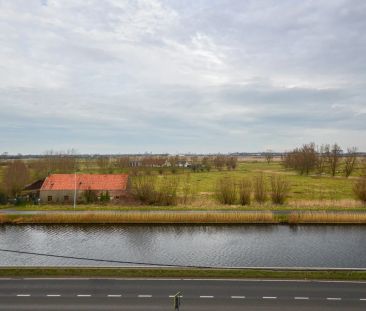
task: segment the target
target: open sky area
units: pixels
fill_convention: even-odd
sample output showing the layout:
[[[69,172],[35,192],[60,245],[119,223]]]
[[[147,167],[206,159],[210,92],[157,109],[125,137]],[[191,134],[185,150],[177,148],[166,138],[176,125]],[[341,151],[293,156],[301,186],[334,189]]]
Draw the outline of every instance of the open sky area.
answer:
[[[181,153],[250,152],[267,150],[282,151],[313,141],[318,144],[338,142],[344,149],[354,146],[366,152],[366,0],[186,0],[87,0],[0,0],[0,153],[41,153],[47,150],[64,150],[73,148],[80,153]]]

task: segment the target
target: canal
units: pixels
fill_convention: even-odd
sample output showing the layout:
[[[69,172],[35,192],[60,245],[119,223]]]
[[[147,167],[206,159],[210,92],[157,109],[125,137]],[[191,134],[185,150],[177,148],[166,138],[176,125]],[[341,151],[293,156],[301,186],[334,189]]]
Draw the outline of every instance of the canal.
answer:
[[[161,264],[236,267],[323,267],[346,268],[366,268],[366,226],[348,225],[341,226],[333,225],[307,225],[301,226],[269,225],[221,226],[162,226],[90,225],[86,226],[64,225],[18,225],[20,226],[4,225],[0,227],[0,249],[16,250],[20,251],[117,261],[121,262],[92,261],[14,253],[0,251],[0,266],[72,266],[81,265],[102,266],[131,265],[122,261]]]

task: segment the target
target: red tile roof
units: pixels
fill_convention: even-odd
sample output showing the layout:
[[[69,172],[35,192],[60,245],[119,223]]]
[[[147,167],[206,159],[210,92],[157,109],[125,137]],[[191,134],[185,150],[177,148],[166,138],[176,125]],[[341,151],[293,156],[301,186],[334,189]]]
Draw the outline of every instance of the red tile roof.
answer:
[[[111,190],[126,190],[127,186],[128,176],[127,174],[76,174],[76,188],[79,190],[104,190],[102,191]],[[47,177],[42,185],[41,190],[75,190],[75,174],[52,174]]]

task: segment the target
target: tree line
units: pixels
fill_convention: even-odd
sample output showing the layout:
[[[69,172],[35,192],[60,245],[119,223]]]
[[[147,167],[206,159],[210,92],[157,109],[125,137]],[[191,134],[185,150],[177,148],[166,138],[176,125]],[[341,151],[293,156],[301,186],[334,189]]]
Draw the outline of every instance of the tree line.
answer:
[[[285,168],[293,169],[302,175],[309,175],[311,172],[319,175],[326,174],[333,176],[337,174],[341,174],[348,178],[358,167],[359,161],[356,147],[347,148],[347,152],[343,152],[342,148],[336,143],[317,146],[314,143],[305,144],[284,154],[282,158],[282,162]]]

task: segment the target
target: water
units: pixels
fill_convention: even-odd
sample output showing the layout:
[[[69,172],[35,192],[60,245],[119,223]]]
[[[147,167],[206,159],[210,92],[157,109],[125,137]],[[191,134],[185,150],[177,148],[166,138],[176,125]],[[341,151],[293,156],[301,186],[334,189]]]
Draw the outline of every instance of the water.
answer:
[[[333,225],[319,226],[279,226],[275,225],[217,226],[124,226],[120,225],[72,226],[59,225],[55,226],[29,225],[19,226],[0,226],[0,248],[60,255],[96,258],[112,260],[184,265],[250,267],[329,267],[366,268],[366,226],[337,226]],[[0,266],[20,266],[97,265],[119,265],[115,263],[93,262],[82,260],[55,258],[29,255],[0,252]]]

